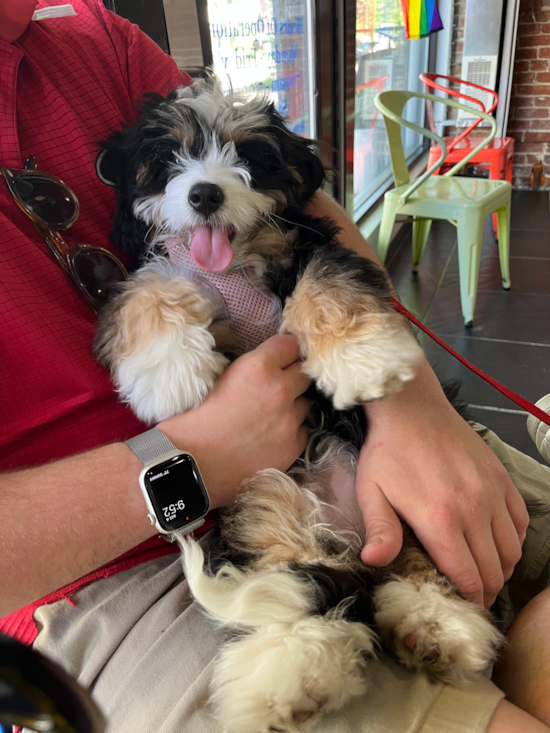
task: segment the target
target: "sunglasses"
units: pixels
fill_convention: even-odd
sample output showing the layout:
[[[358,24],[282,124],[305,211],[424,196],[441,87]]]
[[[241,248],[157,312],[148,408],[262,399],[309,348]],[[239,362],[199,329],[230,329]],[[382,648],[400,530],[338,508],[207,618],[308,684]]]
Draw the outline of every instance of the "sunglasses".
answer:
[[[116,285],[127,279],[128,275],[125,267],[111,252],[101,247],[83,244],[69,247],[59,232],[66,231],[76,222],[79,214],[79,203],[74,193],[63,181],[52,175],[37,170],[34,156],[27,159],[24,170],[15,170],[5,167],[0,167],[0,172],[10,192],[20,208],[31,220],[53,254],[57,262],[76,286],[81,296],[97,315],[101,307],[116,289]]]
[[[0,730],[6,731],[15,726],[40,733],[102,733],[105,728],[105,720],[102,714],[87,692],[67,673],[56,663],[48,659],[38,652],[10,638],[0,635]]]

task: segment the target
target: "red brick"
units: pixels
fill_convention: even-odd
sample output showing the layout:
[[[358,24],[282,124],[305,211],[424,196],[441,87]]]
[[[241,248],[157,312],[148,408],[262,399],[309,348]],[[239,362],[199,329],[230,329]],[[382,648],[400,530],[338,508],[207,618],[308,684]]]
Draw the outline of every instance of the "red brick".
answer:
[[[536,95],[538,96],[533,97],[534,105],[537,107],[550,107],[550,97],[546,96],[542,96]]]
[[[525,143],[521,142],[516,144],[515,149],[517,153],[536,153],[540,154],[541,150],[541,145],[539,144],[529,142]]]
[[[542,51],[546,49],[528,48],[517,48],[515,56],[517,60],[532,59],[536,59],[538,54],[541,57],[543,57]],[[550,58],[550,56],[545,56],[546,58]]]
[[[546,119],[547,120],[532,120],[530,123],[530,130],[550,130],[550,120]]]
[[[522,165],[527,166],[531,166],[536,163],[539,158],[536,154],[531,154],[527,155],[523,154],[514,154],[514,168],[522,166]]]
[[[548,35],[544,33],[539,33],[538,35],[530,36],[521,36],[521,29],[518,29],[518,45],[520,48],[548,46]]]
[[[519,25],[520,29],[524,23],[531,22],[534,20],[539,23],[543,23],[549,20],[550,12],[550,7],[547,6],[545,9],[535,9],[530,6],[526,6],[526,12],[520,15],[519,21]]]
[[[542,30],[540,23],[532,22],[523,22],[518,25],[518,36],[528,36],[533,35],[540,34]]]
[[[532,85],[517,85],[515,89],[515,93],[519,96],[535,96],[550,95],[550,85],[540,85],[534,84]]]
[[[550,110],[543,108],[526,108],[520,107],[514,110],[515,114],[515,119],[520,120],[534,119],[538,119],[547,118]]]
[[[536,79],[537,83],[545,83],[550,82],[550,72],[538,72],[536,75]]]
[[[530,69],[534,71],[546,71],[550,69],[550,65],[548,61],[544,60],[534,59],[526,62],[530,64]],[[518,63],[526,63],[524,60]],[[517,63],[514,65],[517,66]]]
[[[542,47],[538,48],[538,57],[542,59],[543,58],[549,59],[550,57],[550,47]]]
[[[550,132],[524,132],[523,135],[523,142],[528,143],[543,143],[550,142]]]
[[[526,72],[530,70],[533,71],[530,67],[530,65],[533,61],[526,60],[523,60],[515,62],[514,67],[514,76],[519,73]]]
[[[524,120],[519,119],[515,119],[510,121],[509,125],[509,129],[513,129],[515,131],[525,131],[530,129],[531,121],[526,119]]]
[[[517,97],[514,92],[511,99],[511,106],[519,108],[526,108],[534,106],[533,97]]]
[[[528,72],[519,72],[521,73],[514,72],[513,79],[513,84],[528,84],[534,82],[536,77],[537,82],[542,82],[546,80],[540,79],[541,73],[540,71],[537,75],[535,72]]]

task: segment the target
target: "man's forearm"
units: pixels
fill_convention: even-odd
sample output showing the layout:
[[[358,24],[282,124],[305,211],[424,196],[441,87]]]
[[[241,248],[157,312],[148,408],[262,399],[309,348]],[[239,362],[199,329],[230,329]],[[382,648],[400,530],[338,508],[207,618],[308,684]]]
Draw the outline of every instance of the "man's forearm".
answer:
[[[139,461],[124,444],[118,443],[39,467],[0,475],[0,617],[89,573],[127,551],[155,533],[146,516],[146,506],[138,485],[138,477],[142,467]]]

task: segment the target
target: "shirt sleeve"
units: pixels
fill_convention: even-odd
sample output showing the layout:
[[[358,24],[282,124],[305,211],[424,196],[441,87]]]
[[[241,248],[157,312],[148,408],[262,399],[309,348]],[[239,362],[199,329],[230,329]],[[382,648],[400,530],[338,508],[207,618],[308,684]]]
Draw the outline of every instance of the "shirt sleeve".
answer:
[[[125,75],[131,99],[137,102],[148,92],[152,91],[164,95],[178,86],[189,86],[192,82],[191,77],[183,71],[179,70],[174,60],[167,54],[148,36],[135,24],[120,16],[105,9],[101,0],[96,0],[99,13],[102,15],[107,31],[113,43],[120,66],[121,72]]]

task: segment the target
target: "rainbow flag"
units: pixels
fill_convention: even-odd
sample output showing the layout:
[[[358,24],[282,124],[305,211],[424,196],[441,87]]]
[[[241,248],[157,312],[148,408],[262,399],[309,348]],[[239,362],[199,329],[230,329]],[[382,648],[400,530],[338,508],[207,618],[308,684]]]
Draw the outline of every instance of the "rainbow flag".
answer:
[[[406,28],[406,35],[408,40],[419,39],[425,37],[434,32],[440,31],[443,27],[437,4],[437,0],[401,0]]]

